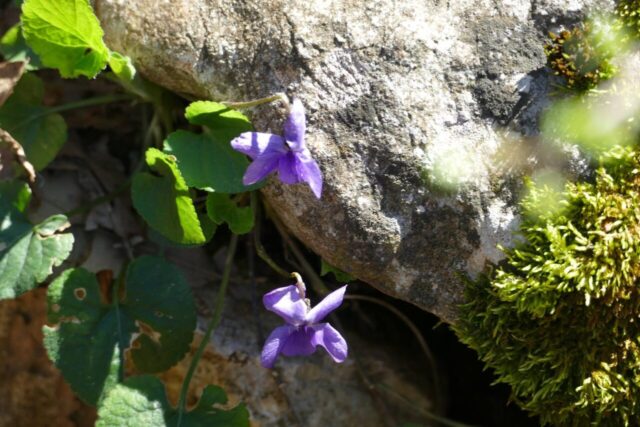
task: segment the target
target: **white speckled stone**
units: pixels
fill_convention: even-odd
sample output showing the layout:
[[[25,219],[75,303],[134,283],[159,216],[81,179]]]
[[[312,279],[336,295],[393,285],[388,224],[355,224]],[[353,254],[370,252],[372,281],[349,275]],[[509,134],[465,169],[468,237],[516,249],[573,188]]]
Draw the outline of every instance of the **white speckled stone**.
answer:
[[[455,321],[457,304],[462,301],[462,275],[476,276],[489,263],[501,259],[495,244],[509,245],[518,217],[516,206],[522,175],[534,168],[569,161],[562,153],[542,156],[535,138],[539,113],[548,102],[549,77],[544,68],[543,44],[548,31],[581,19],[590,8],[611,7],[610,0],[440,0],[321,0],[299,1],[269,0],[94,0],[95,8],[104,26],[109,46],[132,57],[141,74],[173,90],[216,100],[247,100],[282,91],[301,98],[308,110],[308,144],[326,176],[323,200],[317,201],[306,186],[282,186],[274,180],[263,191],[273,208],[297,237],[331,263],[390,294],[414,303],[450,322]],[[258,130],[279,132],[283,112],[270,105],[256,109],[252,114]],[[442,191],[432,180],[440,175],[464,184],[459,191]]]

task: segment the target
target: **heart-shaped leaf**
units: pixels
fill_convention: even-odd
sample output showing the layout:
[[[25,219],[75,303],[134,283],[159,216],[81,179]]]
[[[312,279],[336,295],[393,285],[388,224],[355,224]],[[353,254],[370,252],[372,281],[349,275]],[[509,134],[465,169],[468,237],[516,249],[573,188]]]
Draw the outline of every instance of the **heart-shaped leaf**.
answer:
[[[59,369],[76,394],[87,403],[96,404],[103,393],[111,370],[113,354],[117,346],[129,351],[137,369],[142,372],[158,372],[167,369],[179,361],[188,350],[196,323],[195,305],[189,288],[179,269],[161,258],[146,256],[135,260],[129,266],[123,283],[124,289],[116,289],[110,293],[102,292],[95,275],[81,268],[67,270],[50,285],[48,292],[49,320],[54,326],[43,327],[45,346],[50,357]]]
[[[218,193],[210,193],[207,198],[206,205],[208,215],[215,224],[219,225],[226,222],[232,232],[239,235],[248,233],[254,227],[254,213],[250,206],[244,207],[238,207],[236,203],[232,200],[228,194]]]
[[[244,132],[252,131],[253,127],[249,119],[243,114],[222,104],[210,101],[197,101],[190,104],[185,111],[185,116],[190,123],[198,125],[205,126],[213,135],[216,140],[223,143],[228,143],[234,138]]]
[[[63,118],[58,114],[52,114],[49,108],[41,105],[44,94],[43,82],[35,75],[27,72],[21,79],[15,87],[13,93],[0,108],[0,127],[10,133],[22,146],[30,163],[34,166],[36,170],[41,170],[51,162],[65,142],[67,137],[67,129]]]
[[[242,178],[249,163],[245,156],[233,150],[229,143],[216,140],[210,133],[197,134],[187,131],[179,130],[169,135],[164,144],[165,151],[174,155],[177,160],[178,166],[189,186],[211,192],[238,193],[252,190],[261,187],[264,183],[258,183],[251,186],[245,186],[242,182]]]
[[[207,239],[203,231],[190,194],[189,189],[177,167],[175,157],[152,148],[146,151],[146,161],[154,174],[145,172],[136,174],[132,184],[132,196],[134,207],[152,228],[168,239],[177,243],[191,245],[204,243]]]
[[[69,78],[84,76],[92,78],[105,68],[110,56],[110,52],[103,40],[103,32],[99,22],[90,5],[88,0],[25,0],[22,7],[22,29],[25,39],[30,47],[36,52],[44,66],[58,69],[62,77]]]
[[[158,378],[150,376],[139,376],[130,378],[112,389],[100,406],[98,413],[97,427],[143,426],[148,427],[173,427],[177,425],[178,411],[168,403],[164,386]],[[220,409],[219,405],[227,403],[226,393],[219,387],[209,385],[204,390],[199,402],[194,409],[184,414],[181,420],[180,427],[249,427],[249,415],[245,406],[241,404],[229,410]]]

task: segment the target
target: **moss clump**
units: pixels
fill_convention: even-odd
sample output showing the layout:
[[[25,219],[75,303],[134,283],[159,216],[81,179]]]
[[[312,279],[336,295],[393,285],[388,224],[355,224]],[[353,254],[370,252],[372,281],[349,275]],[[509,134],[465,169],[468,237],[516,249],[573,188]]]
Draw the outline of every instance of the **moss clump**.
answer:
[[[600,36],[599,31],[594,31],[594,24],[586,23],[569,30],[564,30],[557,35],[553,33],[550,34],[551,40],[544,47],[548,65],[556,75],[564,77],[567,88],[580,92],[591,90],[600,83],[612,77],[616,71],[611,61],[610,49]]]
[[[460,321],[455,328],[461,340],[477,351],[483,361],[496,372],[498,381],[511,385],[514,399],[524,408],[540,416],[541,422],[561,426],[627,426],[640,424],[640,164],[638,153],[626,148],[616,148],[603,156],[594,183],[570,183],[566,185],[559,210],[547,209],[545,204],[552,189],[532,187],[523,204],[525,215],[521,229],[525,243],[507,253],[506,263],[487,278],[468,284],[467,303],[461,309]]]
[[[633,38],[640,39],[640,0],[621,0],[616,4],[615,15],[628,35]]]

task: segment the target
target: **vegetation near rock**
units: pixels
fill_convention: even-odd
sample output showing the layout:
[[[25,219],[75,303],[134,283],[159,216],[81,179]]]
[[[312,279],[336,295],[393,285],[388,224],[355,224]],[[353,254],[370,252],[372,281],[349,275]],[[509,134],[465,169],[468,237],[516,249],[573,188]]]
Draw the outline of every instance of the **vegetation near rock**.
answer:
[[[618,147],[602,157],[594,183],[569,183],[561,195],[546,187],[532,187],[522,206],[527,215],[521,228],[524,242],[507,252],[507,263],[484,280],[469,284],[457,331],[462,340],[478,352],[480,356],[496,373],[499,381],[511,385],[514,399],[525,408],[539,414],[542,422],[560,426],[590,425],[613,426],[635,425],[640,415],[640,308],[640,165],[637,151]]]

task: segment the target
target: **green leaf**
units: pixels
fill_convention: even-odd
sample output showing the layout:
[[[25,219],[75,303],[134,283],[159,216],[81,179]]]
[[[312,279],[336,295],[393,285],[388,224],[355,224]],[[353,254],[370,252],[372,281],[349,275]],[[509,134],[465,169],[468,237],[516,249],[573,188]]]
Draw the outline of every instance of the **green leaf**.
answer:
[[[105,68],[110,56],[110,52],[103,40],[103,32],[99,22],[87,0],[25,0],[22,9],[22,25],[24,36],[28,44],[39,56],[44,66],[58,69],[62,77],[69,78],[84,76],[92,78]]]
[[[198,213],[198,216],[204,236],[205,236],[206,242],[209,242],[213,237],[217,229],[217,224],[211,220],[207,214],[203,213]]]
[[[211,192],[238,193],[252,190],[261,187],[264,183],[258,183],[251,186],[245,186],[242,182],[242,178],[249,163],[244,155],[233,150],[229,143],[217,141],[209,134],[199,134],[180,130],[169,135],[165,142],[164,150],[176,156],[179,168],[189,186]]]
[[[4,209],[10,209],[11,206],[21,212],[25,211],[31,199],[31,190],[27,184],[18,180],[12,180],[10,181],[0,181],[0,210],[2,210],[2,204],[6,205]]]
[[[157,372],[165,370],[177,363],[188,351],[196,323],[195,305],[189,288],[180,270],[161,258],[147,256],[136,259],[129,265],[124,282],[124,293],[115,289],[109,296],[102,293],[95,275],[81,268],[67,270],[51,284],[48,291],[49,319],[56,326],[43,328],[45,346],[51,359],[59,369],[76,394],[87,403],[96,404],[103,393],[113,368],[113,353],[119,344],[122,348],[128,347],[137,369],[142,372]]]
[[[148,232],[148,239],[162,248],[187,248],[196,246],[198,245],[180,244],[168,239],[152,228]],[[203,233],[205,237],[205,243],[208,243],[213,237],[217,229],[217,225],[208,217],[206,213],[198,212],[198,216]]]
[[[44,87],[42,81],[35,75],[28,73],[23,76],[14,89],[13,93],[0,109],[0,127],[9,132],[24,148],[27,158],[37,170],[41,170],[51,162],[65,142],[67,137],[67,128],[63,118],[58,114],[52,114],[48,108],[41,105],[44,95]]]
[[[116,76],[121,80],[130,82],[134,79],[136,72],[130,57],[121,54],[117,52],[111,52],[108,63],[111,69]]]
[[[253,130],[250,120],[243,114],[224,105],[219,103],[208,101],[197,101],[190,104],[185,111],[185,116],[190,123],[207,127],[211,132],[216,140],[226,144],[242,133]]]
[[[32,71],[41,68],[41,63],[39,58],[27,44],[24,38],[20,24],[16,24],[7,31],[0,39],[0,52],[6,61],[13,62],[23,61],[27,62],[26,69],[28,71]]]
[[[248,233],[254,227],[254,213],[250,206],[244,207],[238,207],[236,203],[232,200],[228,194],[218,193],[210,193],[207,198],[206,205],[208,215],[214,223],[219,225],[226,222],[232,232],[239,235]]]
[[[168,239],[177,243],[192,245],[207,242],[186,183],[176,165],[175,157],[153,148],[146,151],[146,161],[150,168],[156,174],[146,173],[139,173],[135,175],[132,184],[132,196],[134,207],[152,228]]]
[[[59,234],[58,232],[70,226],[64,215],[55,215],[34,226],[29,222],[18,209],[24,206],[26,196],[22,191],[12,204],[6,203],[4,197],[0,201],[0,299],[14,298],[32,289],[38,284],[44,281],[52,272],[53,267],[60,265],[68,256],[72,248],[74,237],[69,233]]]
[[[129,378],[123,383],[118,385],[112,389],[98,410],[98,419],[95,427],[173,427],[177,425],[178,412],[168,402],[163,384],[158,378],[150,376],[138,376]],[[245,406],[241,404],[229,410],[220,409],[219,405],[227,403],[226,393],[219,387],[209,385],[204,390],[199,402],[193,410],[184,414],[181,421],[181,427],[249,427],[249,414]]]
[[[351,282],[355,280],[355,278],[349,274],[333,266],[328,263],[323,259],[321,259],[321,276],[324,276],[330,273],[333,273],[335,277],[338,282]]]

